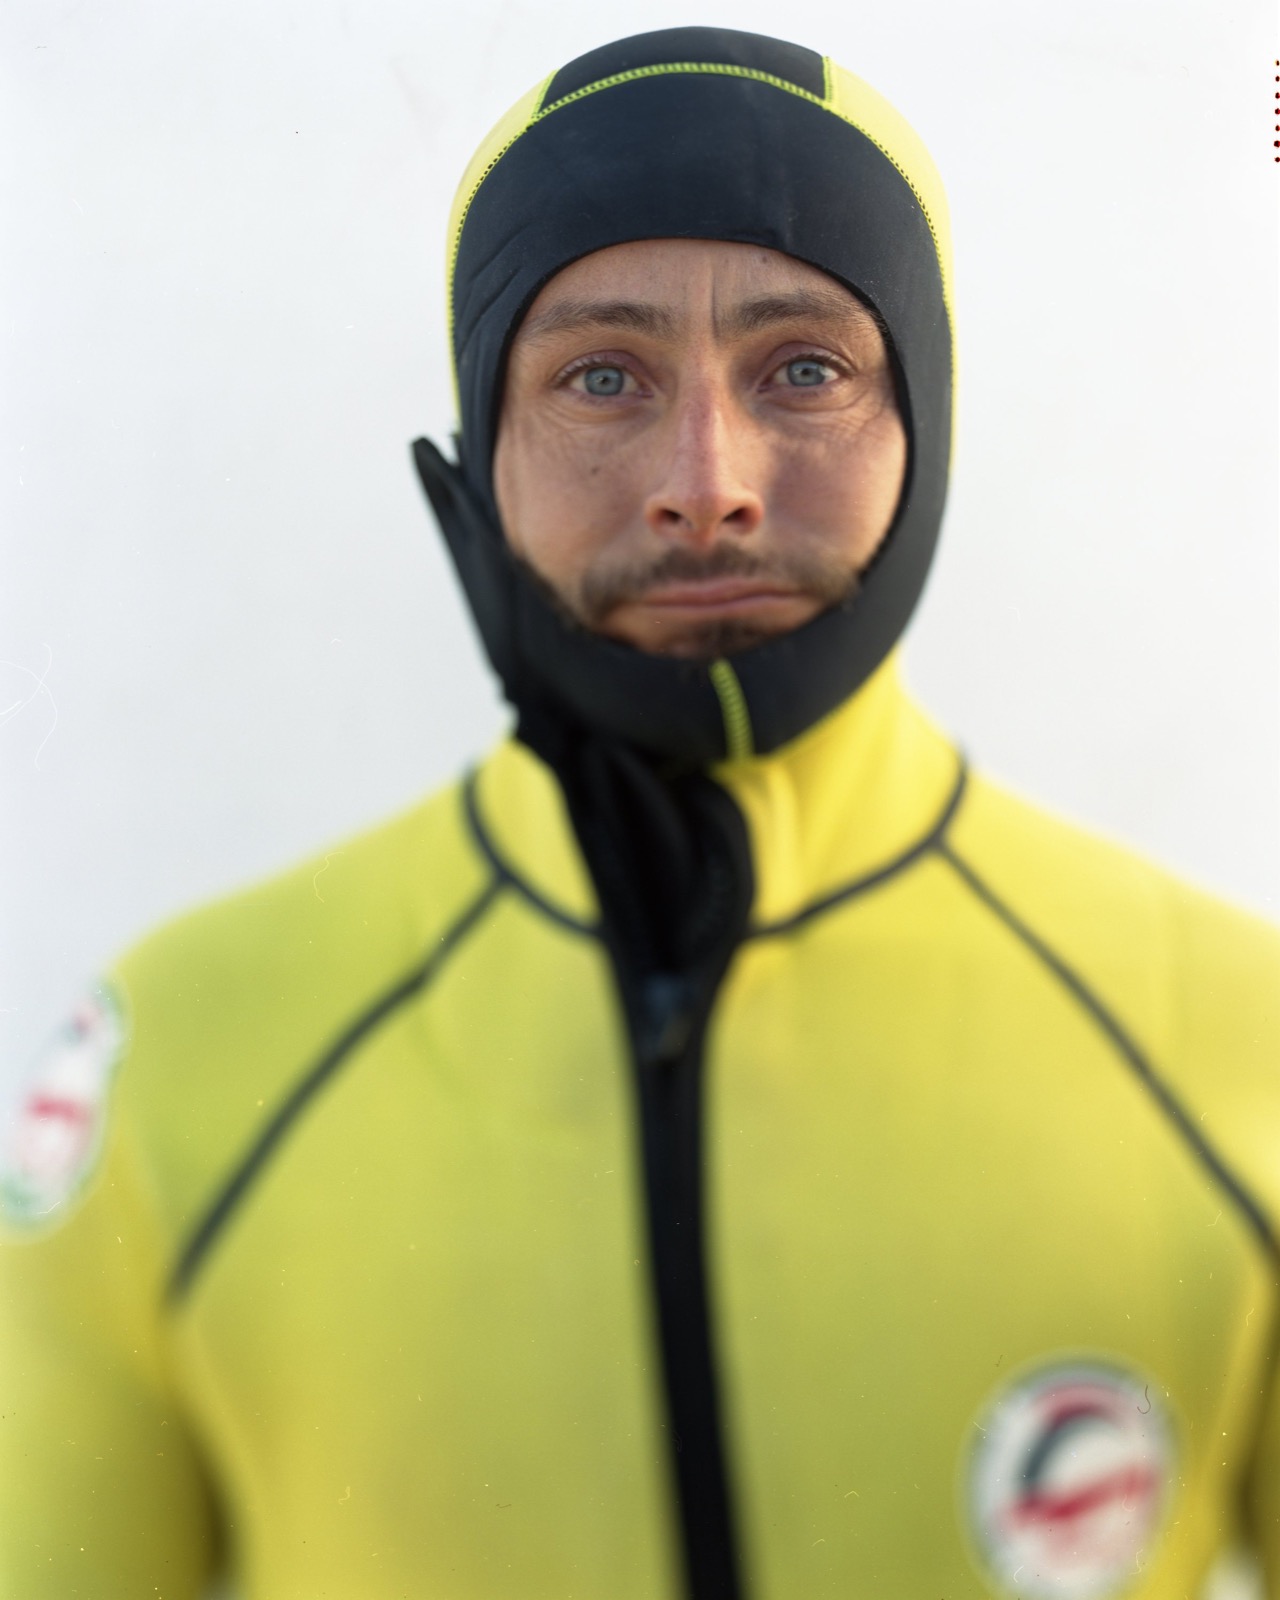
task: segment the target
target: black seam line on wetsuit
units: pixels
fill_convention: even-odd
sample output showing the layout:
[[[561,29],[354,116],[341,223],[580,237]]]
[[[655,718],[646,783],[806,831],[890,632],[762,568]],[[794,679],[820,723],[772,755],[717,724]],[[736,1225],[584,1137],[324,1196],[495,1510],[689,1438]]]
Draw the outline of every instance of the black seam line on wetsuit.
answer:
[[[743,939],[755,939],[789,934],[810,920],[849,900],[873,889],[907,869],[923,856],[939,848],[961,805],[967,786],[968,766],[961,755],[956,780],[941,813],[924,836],[887,864],[819,898],[787,917],[748,928]]]
[[[295,1085],[281,1102],[203,1216],[180,1255],[169,1282],[166,1298],[171,1305],[183,1299],[190,1290],[195,1276],[228,1221],[308,1105],[371,1033],[401,1006],[426,988],[467,934],[476,926],[504,887],[495,876],[443,933],[428,956],[374,1001],[342,1033]]]
[[[1264,1211],[1203,1136],[1173,1091],[1159,1077],[1149,1060],[1111,1011],[1067,962],[1056,954],[986,883],[947,841],[941,839],[935,848],[972,892],[1037,956],[1099,1027],[1191,1150],[1205,1171],[1236,1205],[1268,1255],[1273,1270],[1280,1265],[1280,1244]]]
[[[474,770],[466,775],[463,785],[463,797],[467,822],[476,844],[499,880],[510,887],[551,920],[572,931],[594,938],[601,937],[598,926],[575,917],[546,898],[522,877],[499,852],[485,826],[480,812],[477,789],[478,775]]]

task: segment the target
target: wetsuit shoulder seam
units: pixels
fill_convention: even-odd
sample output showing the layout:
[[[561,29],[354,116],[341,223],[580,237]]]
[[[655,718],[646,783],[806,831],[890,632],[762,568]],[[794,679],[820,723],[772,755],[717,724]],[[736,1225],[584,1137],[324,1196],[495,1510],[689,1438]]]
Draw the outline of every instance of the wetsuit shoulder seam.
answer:
[[[197,1275],[226,1226],[310,1104],[370,1035],[402,1006],[425,990],[471,931],[478,925],[505,885],[495,874],[445,929],[428,953],[356,1015],[291,1086],[230,1172],[188,1236],[169,1277],[165,1299],[172,1306],[186,1298]]]
[[[465,777],[462,788],[463,802],[467,824],[475,844],[497,879],[508,886],[540,913],[558,925],[579,934],[594,938],[600,938],[599,926],[576,917],[550,900],[519,874],[498,849],[481,815],[478,794],[478,772],[473,768]]]
[[[968,765],[963,755],[957,751],[958,765],[955,781],[941,811],[924,835],[887,863],[814,900],[789,916],[751,927],[745,937],[751,939],[788,935],[819,916],[882,885],[905,871],[939,847],[958,812],[965,796],[968,780]]]
[[[1280,1268],[1280,1245],[1268,1214],[1196,1125],[1184,1105],[1124,1025],[1084,978],[999,896],[970,863],[944,838],[935,848],[969,890],[1038,959],[1093,1022],[1141,1084],[1171,1127],[1178,1133],[1207,1175],[1238,1209],[1268,1256],[1273,1269]]]

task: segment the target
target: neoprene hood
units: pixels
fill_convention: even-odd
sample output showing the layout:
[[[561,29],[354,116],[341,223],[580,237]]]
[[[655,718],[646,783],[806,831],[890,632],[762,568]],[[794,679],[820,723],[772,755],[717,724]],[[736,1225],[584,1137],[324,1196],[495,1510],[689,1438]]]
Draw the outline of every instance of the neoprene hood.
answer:
[[[448,296],[460,424],[457,467],[423,438],[414,445],[416,463],[469,599],[485,648],[523,722],[550,714],[583,730],[692,767],[777,748],[797,736],[855,692],[895,646],[923,589],[942,517],[950,456],[953,358],[946,207],[940,180],[918,136],[870,86],[807,48],[745,32],[695,27],[652,32],[606,45],[571,62],[520,100],[479,148],[458,192],[449,230]],[[637,239],[681,237],[736,241],[768,247],[822,269],[874,309],[888,333],[898,398],[909,442],[905,482],[892,527],[853,598],[785,635],[711,664],[650,655],[565,621],[510,552],[501,530],[491,471],[507,351],[528,306],[555,272],[593,251]]]

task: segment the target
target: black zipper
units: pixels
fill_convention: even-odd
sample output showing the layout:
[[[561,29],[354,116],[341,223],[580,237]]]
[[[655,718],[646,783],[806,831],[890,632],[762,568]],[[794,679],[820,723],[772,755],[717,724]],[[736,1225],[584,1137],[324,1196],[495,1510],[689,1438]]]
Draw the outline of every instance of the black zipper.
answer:
[[[707,1024],[718,981],[696,985],[678,974],[653,974],[636,987],[632,1028],[652,1281],[666,1399],[670,1457],[680,1518],[686,1590],[689,1600],[742,1600],[744,1593],[721,1410],[707,1280],[703,1177],[704,1048]]]
[[[687,1600],[746,1600],[720,1391],[709,1280],[705,1200],[705,1049],[709,1022],[723,979],[744,933],[753,892],[753,875],[745,823],[731,796],[705,776],[684,780],[678,802],[696,849],[698,887],[684,902],[680,928],[667,931],[660,948],[683,955],[676,967],[644,961],[636,940],[610,942],[630,1035],[638,1113],[655,1318],[666,1399],[669,1457],[679,1515]],[[660,869],[660,863],[641,861],[639,871]]]

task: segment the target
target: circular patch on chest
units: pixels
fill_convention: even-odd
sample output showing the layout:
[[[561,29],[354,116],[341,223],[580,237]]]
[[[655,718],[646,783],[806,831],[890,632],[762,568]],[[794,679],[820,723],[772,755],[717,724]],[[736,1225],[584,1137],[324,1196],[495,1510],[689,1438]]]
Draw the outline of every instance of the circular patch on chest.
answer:
[[[1099,1361],[1053,1363],[1019,1378],[997,1393],[977,1423],[966,1486],[968,1515],[978,1553],[1000,1591],[1029,1600],[1101,1600],[1120,1593],[1138,1578],[1163,1524],[1173,1477],[1173,1433],[1156,1383],[1134,1373]]]

